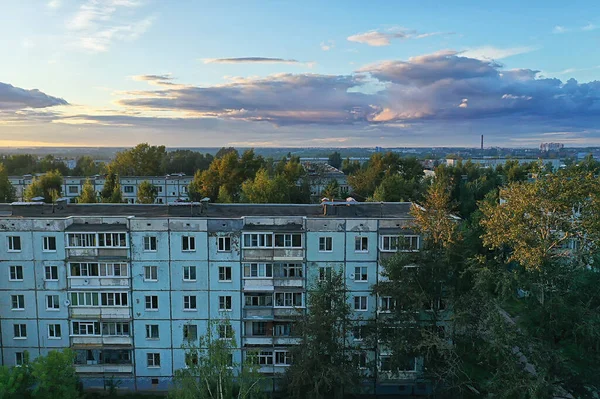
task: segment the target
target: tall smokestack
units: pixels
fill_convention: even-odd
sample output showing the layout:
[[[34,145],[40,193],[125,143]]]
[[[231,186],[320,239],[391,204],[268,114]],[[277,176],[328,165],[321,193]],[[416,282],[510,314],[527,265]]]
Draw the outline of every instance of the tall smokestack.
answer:
[[[484,146],[484,135],[481,135],[481,149],[483,152]]]

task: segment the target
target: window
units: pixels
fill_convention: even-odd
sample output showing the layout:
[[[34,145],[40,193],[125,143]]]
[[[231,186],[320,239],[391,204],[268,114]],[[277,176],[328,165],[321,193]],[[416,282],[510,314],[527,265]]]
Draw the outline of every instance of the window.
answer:
[[[391,356],[387,355],[382,355],[384,356],[380,356],[380,371],[394,371],[394,369],[398,371],[411,372],[416,371],[416,358],[412,357],[406,357],[405,359],[401,359],[395,368],[392,364],[392,360]]]
[[[9,269],[10,274],[9,279],[11,281],[23,281],[23,267],[19,265],[20,266],[10,266]]]
[[[15,352],[15,364],[18,366],[23,365],[25,362],[25,353],[23,352]]]
[[[67,242],[69,247],[79,248],[92,247],[96,247],[96,234],[90,233],[69,233]]]
[[[274,277],[283,278],[303,278],[303,265],[296,263],[278,263],[273,265],[274,271]]]
[[[156,367],[156,368],[160,367],[160,353],[147,353],[147,366],[150,367]]]
[[[274,234],[274,239],[275,247],[294,248],[302,248],[302,235],[298,233],[292,234]]]
[[[367,357],[365,352],[361,352],[353,354],[353,361],[356,366],[360,369],[366,369],[367,367]]]
[[[380,312],[383,312],[388,313],[394,310],[396,306],[396,302],[394,298],[387,296],[385,296],[380,298]]]
[[[400,250],[403,251],[417,251],[419,247],[419,236],[413,235],[410,236],[406,235],[402,237],[401,238],[400,245],[401,243]]]
[[[12,310],[24,310],[25,306],[25,302],[24,295],[11,295]]]
[[[146,339],[159,339],[159,325],[155,324],[148,324],[145,326],[146,330]]]
[[[219,311],[231,311],[232,309],[232,297],[230,296],[219,296]]]
[[[252,325],[252,336],[266,336],[267,334],[267,323],[265,322],[253,322]]]
[[[197,325],[195,325],[187,324],[183,326],[183,339],[189,341],[193,341],[197,340],[198,334]]]
[[[250,295],[245,293],[245,306],[254,307],[258,307],[273,306],[273,296],[270,294],[254,294]]]
[[[291,354],[287,351],[276,351],[274,352],[275,362],[273,362],[277,365],[289,365],[292,363],[292,359]]]
[[[332,250],[332,237],[319,237],[319,251],[322,252],[331,252]]]
[[[191,353],[185,353],[185,363],[187,367],[193,366],[194,365],[198,365],[198,358],[199,360],[198,353],[189,352]]]
[[[45,280],[48,281],[57,281],[58,279],[58,267],[56,266],[45,266]]]
[[[184,296],[183,299],[184,302],[183,307],[184,310],[195,310],[197,309],[196,304],[196,296]]]
[[[331,279],[332,271],[332,267],[330,266],[320,266],[319,269],[319,281],[324,281],[329,280]]]
[[[367,296],[354,296],[354,310],[357,311],[367,311],[367,304],[368,300]]]
[[[218,326],[218,331],[219,339],[232,339],[234,335],[233,329],[231,325],[229,324],[221,324],[219,325]]]
[[[49,324],[48,327],[48,338],[51,339],[59,339],[62,337],[61,330],[61,325],[59,324]]]
[[[73,321],[72,324],[72,335],[100,335],[100,322],[81,322]]]
[[[68,186],[68,193],[71,194],[78,194],[79,192],[79,187],[77,186]]]
[[[145,309],[148,310],[158,310],[158,296],[154,295],[150,295],[152,296],[145,296]]]
[[[158,281],[158,277],[157,273],[158,267],[156,266],[144,266],[144,280],[147,281]]]
[[[123,189],[124,193],[133,193],[134,191],[134,187],[129,185],[127,186],[123,186]]]
[[[123,307],[128,306],[128,292],[102,292],[101,295],[101,306],[108,306]]]
[[[292,325],[294,325],[290,322],[286,322],[288,323],[278,323],[274,325],[274,336],[281,337],[287,337],[292,336]]]
[[[102,336],[130,336],[130,328],[129,323],[125,322],[103,322],[101,326],[102,328]]]
[[[227,236],[223,236],[225,237],[219,237],[218,240],[218,252],[227,252],[231,251],[231,237]]]
[[[354,281],[357,282],[367,282],[368,280],[368,268],[365,266],[356,266],[354,269]]]
[[[280,292],[275,294],[275,307],[303,307],[303,293],[295,292]]]
[[[99,306],[99,297],[97,292],[71,292],[70,294],[71,306],[76,307],[95,307]]]
[[[60,310],[59,295],[55,294],[57,295],[46,295],[46,310]]]
[[[273,235],[270,233],[243,233],[243,248],[273,248]]]
[[[364,236],[356,236],[355,239],[355,252],[368,252],[368,237]]]
[[[98,246],[101,247],[119,248],[123,248],[127,247],[127,233],[99,233],[98,236]]]
[[[196,266],[183,266],[183,281],[196,281]]]
[[[243,263],[244,271],[244,277],[249,278],[273,278],[273,265],[269,263],[265,264],[266,263]]]
[[[108,277],[112,278],[117,277],[128,277],[128,265],[125,263],[70,263],[69,265],[70,277]]]
[[[105,247],[112,248],[124,248],[128,247],[127,238],[127,234],[125,233],[69,233],[67,238],[68,246],[75,248]]]
[[[182,251],[195,251],[195,237],[193,236],[182,236]]]
[[[56,250],[56,237],[50,236],[44,236],[43,239],[43,251],[46,252],[55,252]]]
[[[364,338],[364,326],[353,326],[352,333],[353,339],[356,341],[362,341]]]
[[[144,240],[144,251],[156,251],[157,249],[157,237],[155,236],[145,236],[143,240]]]
[[[232,281],[232,270],[231,266],[219,266],[219,281],[222,282],[228,282]]]
[[[407,235],[403,236],[381,236],[381,250],[389,252],[402,251],[417,251],[419,242],[419,236],[413,235]]]
[[[19,236],[9,236],[7,237],[8,247],[8,251],[11,252],[17,252],[21,251],[22,247],[21,246],[21,237]]]
[[[27,338],[27,328],[26,324],[15,324],[13,325],[14,331],[14,339],[23,339]]]
[[[262,365],[272,365],[273,363],[273,352],[271,351],[259,351],[257,355],[256,360],[257,364]]]

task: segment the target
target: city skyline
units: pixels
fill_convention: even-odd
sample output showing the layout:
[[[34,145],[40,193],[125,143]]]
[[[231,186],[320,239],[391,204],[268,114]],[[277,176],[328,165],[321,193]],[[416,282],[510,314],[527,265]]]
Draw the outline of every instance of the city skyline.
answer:
[[[131,146],[140,142],[185,147],[211,146],[268,147],[478,146],[480,134],[485,134],[486,146],[537,147],[540,142],[560,142],[572,147],[600,145],[598,125],[600,56],[594,51],[598,43],[600,5],[585,0],[566,10],[553,0],[523,9],[522,4],[512,0],[492,7],[459,0],[447,6],[425,1],[418,4],[378,2],[366,6],[357,2],[284,4],[272,2],[249,2],[227,5],[202,2],[172,4],[150,0],[16,1],[0,6],[7,22],[0,25],[0,50],[9,56],[0,66],[0,146]]]

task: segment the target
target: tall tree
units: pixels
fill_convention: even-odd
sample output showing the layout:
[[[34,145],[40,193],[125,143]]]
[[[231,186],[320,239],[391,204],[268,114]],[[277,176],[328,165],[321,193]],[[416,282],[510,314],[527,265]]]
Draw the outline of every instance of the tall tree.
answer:
[[[226,331],[233,331],[229,320],[217,322],[210,322],[207,334],[201,337],[199,346],[188,344],[184,345],[186,360],[186,368],[176,370],[174,374],[174,388],[169,393],[169,399],[255,399],[263,397],[262,377],[258,372],[258,368],[249,351],[242,363],[233,361],[233,352],[237,345],[232,335],[226,339],[219,338],[219,329]]]
[[[357,366],[352,358],[352,352],[348,347],[347,337],[352,328],[351,311],[348,301],[344,275],[339,272],[333,272],[331,277],[321,282],[309,293],[307,307],[311,310],[304,314],[297,327],[299,333],[302,338],[301,343],[292,350],[292,365],[287,368],[283,381],[286,397],[299,399],[308,398],[342,398],[355,392],[361,379]]]
[[[6,169],[4,165],[0,163],[0,203],[9,203],[15,201],[16,198],[15,193],[15,189],[11,183]]]
[[[141,204],[153,204],[158,194],[158,189],[153,185],[149,181],[145,180],[138,185],[137,198],[137,202]]]
[[[253,180],[248,180],[242,184],[242,200],[246,202],[255,203],[285,203],[289,202],[289,187],[288,183],[284,177],[280,175],[270,178],[266,169],[260,169]]]
[[[77,200],[78,203],[96,203],[98,200],[96,192],[94,187],[90,179],[86,179],[85,183],[84,184],[80,195]]]
[[[33,362],[32,375],[36,382],[33,388],[33,397],[41,399],[76,399],[80,397],[78,389],[78,378],[73,364],[74,358],[73,352],[68,348],[61,352],[52,350],[45,356],[40,356]]]
[[[323,192],[322,193],[323,196],[332,200],[335,198],[339,198],[340,194],[340,187],[338,182],[334,179],[333,179],[329,181],[329,182],[324,188]]]
[[[29,201],[37,197],[43,197],[45,203],[52,203],[62,196],[63,177],[58,170],[52,170],[39,177],[34,178],[29,186],[25,189],[24,194],[25,199]]]
[[[166,160],[167,159],[165,146],[151,146],[147,143],[141,143],[131,149],[116,153],[114,160],[108,166],[111,171],[121,176],[157,176],[165,174]]]
[[[75,168],[72,170],[72,174],[76,176],[92,176],[98,174],[102,171],[103,166],[97,165],[95,161],[92,157],[88,156],[82,156],[77,159]]]
[[[328,160],[328,164],[333,167],[339,170],[342,164],[342,158],[339,152],[337,151],[336,151],[329,155]]]
[[[105,203],[122,203],[123,201],[120,182],[119,176],[111,169],[109,169],[109,172],[106,177],[104,186],[100,194],[101,201]]]

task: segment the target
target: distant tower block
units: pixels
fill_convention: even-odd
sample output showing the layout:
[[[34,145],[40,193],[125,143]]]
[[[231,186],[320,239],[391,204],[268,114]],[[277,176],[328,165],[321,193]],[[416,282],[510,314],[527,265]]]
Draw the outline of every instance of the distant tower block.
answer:
[[[481,150],[485,149],[484,148],[484,135],[481,135]]]

